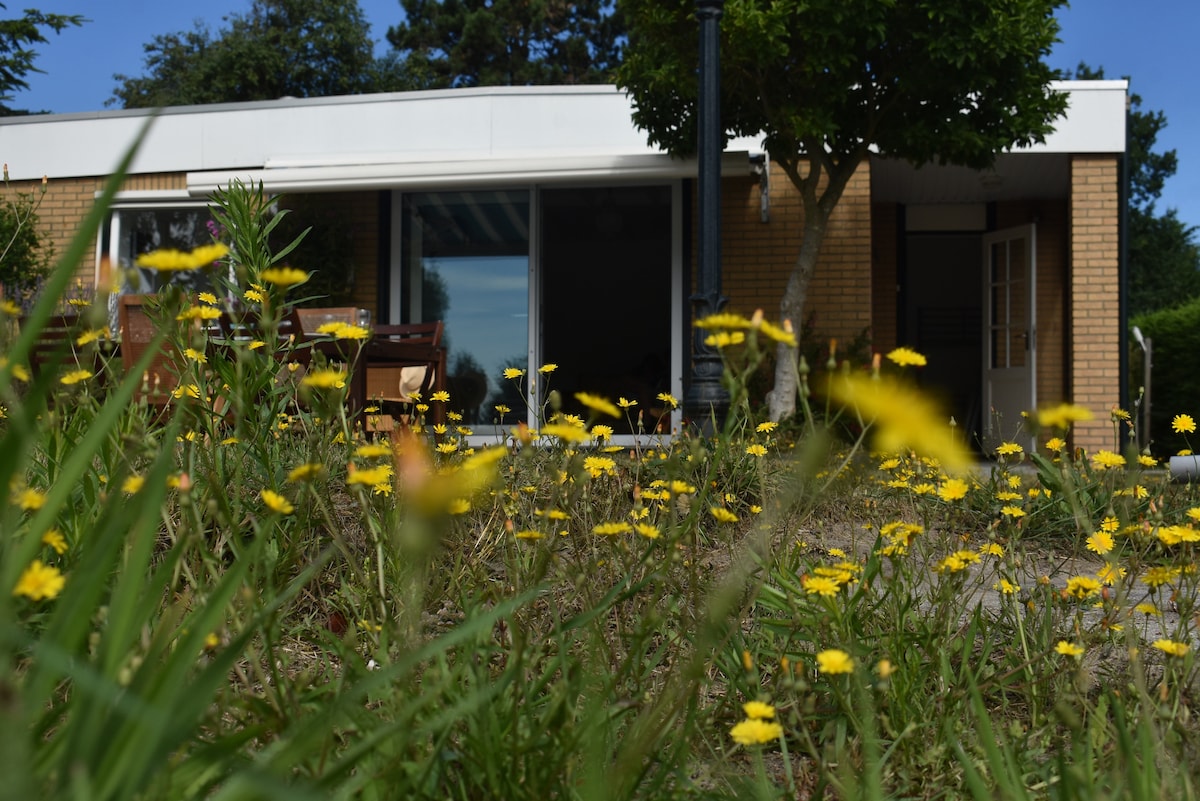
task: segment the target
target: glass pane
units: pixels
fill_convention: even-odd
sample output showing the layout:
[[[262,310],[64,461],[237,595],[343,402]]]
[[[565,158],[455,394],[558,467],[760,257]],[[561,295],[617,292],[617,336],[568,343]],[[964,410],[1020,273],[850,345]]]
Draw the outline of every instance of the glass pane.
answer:
[[[641,413],[647,430],[670,418],[657,394],[671,391],[671,189],[666,186],[547,189],[542,191],[542,358],[559,366],[549,378],[549,387],[559,390],[566,410],[588,418],[588,412],[574,399],[577,392],[589,392],[616,400],[621,396],[637,402],[630,419]],[[632,432],[629,418],[599,420],[613,427],[616,434]]]
[[[494,405],[504,402],[518,417],[526,406],[514,382],[502,379],[504,368],[528,369],[529,201],[525,191],[415,193],[405,197],[404,286],[417,289],[405,298],[409,321],[445,321],[444,342],[448,349],[448,387],[451,397],[450,407],[462,414],[467,425],[486,425],[495,419]]]
[[[192,206],[179,208],[139,209],[123,209],[116,212],[120,218],[119,261],[123,272],[122,291],[128,293],[152,293],[169,283],[183,286],[192,291],[213,291],[213,282],[208,270],[193,270],[164,272],[136,267],[136,259],[140,255],[162,249],[188,251],[213,241],[210,225],[211,218],[207,207]]]

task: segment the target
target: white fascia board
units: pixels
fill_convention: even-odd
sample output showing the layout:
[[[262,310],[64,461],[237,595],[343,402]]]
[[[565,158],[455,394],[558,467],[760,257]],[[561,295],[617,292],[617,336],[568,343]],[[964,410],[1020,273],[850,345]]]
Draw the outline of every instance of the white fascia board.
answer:
[[[263,183],[265,190],[274,192],[348,191],[370,189],[437,189],[621,180],[626,181],[666,180],[696,176],[696,159],[676,159],[664,154],[627,154],[615,156],[526,157],[471,160],[404,162],[381,164],[282,166],[264,169],[193,172],[187,174],[188,193],[203,197],[235,180]],[[748,174],[748,152],[727,153],[723,156],[722,171],[730,175]]]
[[[1069,81],[1053,82],[1050,88],[1054,91],[1062,91],[1068,93],[1068,107],[1064,116],[1055,122],[1055,129],[1042,144],[1013,151],[1036,153],[1124,153],[1126,145],[1126,116],[1128,89],[1128,80],[1103,80],[1099,81]]]

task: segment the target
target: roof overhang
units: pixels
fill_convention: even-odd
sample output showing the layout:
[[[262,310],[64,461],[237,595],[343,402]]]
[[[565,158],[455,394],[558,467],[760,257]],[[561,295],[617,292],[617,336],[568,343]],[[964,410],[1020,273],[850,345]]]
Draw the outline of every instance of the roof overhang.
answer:
[[[274,163],[260,169],[187,172],[187,190],[190,195],[205,196],[235,180],[262,184],[268,192],[348,191],[370,189],[396,189],[413,190],[429,188],[516,186],[555,183],[580,183],[618,179],[627,182],[666,180],[696,176],[697,160],[673,158],[664,154],[618,154],[543,158],[535,156],[392,162],[364,164],[321,163],[319,158],[312,164]],[[725,174],[748,174],[749,152],[725,152],[721,168]]]

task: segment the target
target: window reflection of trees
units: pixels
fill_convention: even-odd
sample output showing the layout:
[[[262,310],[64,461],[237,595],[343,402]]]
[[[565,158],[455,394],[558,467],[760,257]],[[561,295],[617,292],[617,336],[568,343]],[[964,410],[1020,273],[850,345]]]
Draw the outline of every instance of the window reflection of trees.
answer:
[[[207,208],[201,207],[121,211],[128,243],[122,248],[123,264],[126,269],[127,284],[126,291],[136,293],[153,293],[167,285],[177,285],[189,292],[212,291],[214,283],[208,270],[194,270],[163,272],[136,267],[136,259],[140,255],[162,249],[189,251],[212,240],[206,224],[211,218]]]

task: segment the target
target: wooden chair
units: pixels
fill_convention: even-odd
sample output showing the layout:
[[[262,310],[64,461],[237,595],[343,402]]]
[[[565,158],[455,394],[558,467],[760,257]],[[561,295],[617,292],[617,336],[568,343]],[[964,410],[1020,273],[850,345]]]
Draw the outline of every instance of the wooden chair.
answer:
[[[77,314],[53,315],[38,332],[38,336],[29,352],[29,365],[34,379],[46,368],[71,361],[74,357],[74,341],[80,332],[80,318]],[[27,324],[26,319],[22,318],[19,323],[23,330]]]
[[[444,328],[442,321],[428,323],[374,326],[373,337],[366,347],[364,357],[366,368],[366,393],[369,401],[380,405],[380,416],[374,427],[378,430],[388,430],[398,422],[403,428],[412,417],[415,394],[428,404],[433,393],[444,390],[446,385],[446,348],[441,344]],[[444,424],[446,407],[444,403],[430,403],[434,423]]]
[[[120,296],[118,303],[118,317],[121,335],[121,353],[122,361],[127,372],[133,370],[158,334],[158,325],[149,312],[148,300],[155,295],[127,294]],[[142,385],[135,394],[135,399],[144,400],[148,405],[160,408],[165,407],[171,399],[171,394],[179,385],[179,364],[178,355],[173,348],[164,342],[144,373]]]

